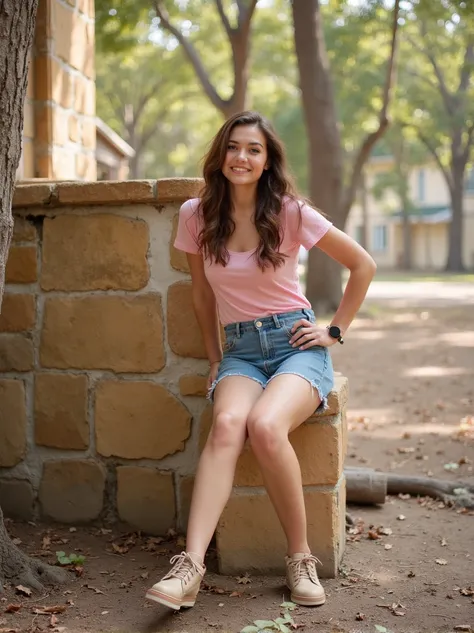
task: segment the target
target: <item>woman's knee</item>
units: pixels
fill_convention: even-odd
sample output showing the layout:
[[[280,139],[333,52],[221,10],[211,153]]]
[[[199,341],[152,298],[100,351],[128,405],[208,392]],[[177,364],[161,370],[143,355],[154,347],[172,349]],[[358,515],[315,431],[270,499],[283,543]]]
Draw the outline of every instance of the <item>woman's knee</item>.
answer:
[[[276,418],[265,413],[251,412],[247,420],[247,426],[250,444],[256,454],[271,455],[277,453],[283,442],[288,441],[288,435],[277,422]]]
[[[246,435],[246,417],[237,413],[226,411],[220,411],[215,415],[207,444],[214,448],[234,448],[240,451],[244,443]]]

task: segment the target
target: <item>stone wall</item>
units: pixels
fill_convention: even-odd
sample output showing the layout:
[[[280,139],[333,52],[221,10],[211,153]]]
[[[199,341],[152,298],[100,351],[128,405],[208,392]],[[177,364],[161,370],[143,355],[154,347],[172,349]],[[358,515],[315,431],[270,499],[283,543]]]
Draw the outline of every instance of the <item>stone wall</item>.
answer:
[[[39,0],[34,43],[30,63],[23,135],[23,151],[18,179],[41,178],[63,180],[96,180],[95,148],[96,144],[95,113],[94,26],[94,0]]]
[[[210,427],[213,410],[204,398],[208,366],[191,299],[191,288],[185,255],[172,247],[177,224],[177,213],[183,201],[198,194],[200,180],[166,180],[152,181],[38,184],[17,186],[14,198],[15,230],[6,270],[7,284],[0,321],[0,503],[8,515],[30,520],[39,516],[67,523],[89,522],[98,519],[120,519],[151,534],[163,534],[170,526],[185,529],[196,463]],[[321,557],[325,558],[329,575],[334,573],[342,551],[341,531],[344,521],[343,476],[346,382],[341,376],[330,398],[331,407],[316,425],[312,419],[292,435],[302,466],[310,507],[314,538],[323,530]],[[219,528],[222,569],[231,569],[245,539],[251,556],[252,526],[258,517],[270,517],[259,473],[248,448],[239,462],[234,493]],[[267,547],[280,547],[282,534],[274,527],[259,564],[272,568]]]

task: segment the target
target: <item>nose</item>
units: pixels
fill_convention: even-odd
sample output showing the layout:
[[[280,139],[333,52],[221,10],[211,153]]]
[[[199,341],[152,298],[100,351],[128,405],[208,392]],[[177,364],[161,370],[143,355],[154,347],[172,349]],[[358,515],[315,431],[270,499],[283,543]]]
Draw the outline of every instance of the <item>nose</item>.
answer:
[[[245,148],[241,148],[238,152],[237,159],[240,160],[244,161],[247,160],[246,150]]]

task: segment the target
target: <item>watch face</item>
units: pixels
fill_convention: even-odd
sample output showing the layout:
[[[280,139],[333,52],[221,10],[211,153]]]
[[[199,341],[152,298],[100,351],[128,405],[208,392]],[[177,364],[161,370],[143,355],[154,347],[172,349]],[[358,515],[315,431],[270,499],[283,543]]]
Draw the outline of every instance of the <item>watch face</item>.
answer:
[[[339,338],[341,334],[340,328],[337,326],[331,326],[329,329],[329,333],[332,338]]]

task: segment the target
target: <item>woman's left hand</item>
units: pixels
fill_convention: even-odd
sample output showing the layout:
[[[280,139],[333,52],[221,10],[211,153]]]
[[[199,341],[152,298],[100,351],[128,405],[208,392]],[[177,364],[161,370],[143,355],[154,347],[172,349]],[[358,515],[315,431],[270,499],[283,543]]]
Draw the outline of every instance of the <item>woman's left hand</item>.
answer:
[[[338,341],[330,336],[327,329],[309,321],[306,319],[300,319],[294,323],[291,329],[292,335],[289,342],[293,347],[297,347],[301,350],[308,349],[315,346],[329,347],[335,344]]]

